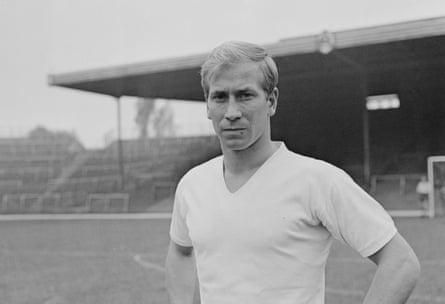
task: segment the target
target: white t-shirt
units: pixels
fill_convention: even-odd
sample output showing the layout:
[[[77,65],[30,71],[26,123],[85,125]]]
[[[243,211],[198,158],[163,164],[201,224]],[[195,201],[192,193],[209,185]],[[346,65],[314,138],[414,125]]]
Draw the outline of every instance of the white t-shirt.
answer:
[[[309,303],[324,303],[325,279],[325,266],[333,237],[347,243],[365,257],[374,253],[386,244],[396,233],[396,228],[391,218],[382,207],[341,170],[325,162],[293,153],[282,142],[279,148],[254,174],[240,189],[233,193],[227,190],[223,175],[223,157],[219,156],[189,171],[180,182],[177,189],[170,231],[171,240],[182,246],[193,246],[196,259],[202,304],[263,303],[286,304]]]

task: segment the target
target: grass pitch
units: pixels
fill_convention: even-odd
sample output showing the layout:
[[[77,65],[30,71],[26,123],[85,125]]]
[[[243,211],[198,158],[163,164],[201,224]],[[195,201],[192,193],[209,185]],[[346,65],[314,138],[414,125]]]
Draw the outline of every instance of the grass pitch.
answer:
[[[0,303],[16,304],[29,303],[60,304],[111,304],[133,303],[166,304],[167,300],[164,284],[163,265],[168,243],[169,219],[113,219],[101,220],[6,221],[0,222]],[[445,219],[412,219],[396,219],[399,230],[411,244],[421,260],[422,268],[421,278],[408,304],[445,303]],[[326,282],[326,304],[347,304],[358,303],[363,297],[371,280],[375,268],[372,263],[360,258],[357,254],[345,246],[335,242],[328,262]]]

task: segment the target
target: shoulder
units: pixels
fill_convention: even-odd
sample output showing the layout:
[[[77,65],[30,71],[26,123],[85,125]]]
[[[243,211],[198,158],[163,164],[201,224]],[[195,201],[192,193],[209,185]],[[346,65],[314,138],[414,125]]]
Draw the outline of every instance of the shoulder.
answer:
[[[178,187],[185,184],[193,184],[198,183],[202,184],[205,181],[219,173],[222,167],[222,156],[220,155],[192,168],[181,178],[179,182]]]
[[[347,173],[338,167],[325,161],[311,157],[299,154],[289,150],[284,153],[283,160],[283,165],[287,166],[287,168],[299,173],[298,174],[311,179],[324,180],[330,180],[338,178],[343,178],[348,177]]]

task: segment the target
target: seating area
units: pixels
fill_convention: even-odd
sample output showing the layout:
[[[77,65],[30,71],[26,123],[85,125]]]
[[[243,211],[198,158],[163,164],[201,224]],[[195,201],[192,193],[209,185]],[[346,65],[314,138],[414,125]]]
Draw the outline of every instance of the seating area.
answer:
[[[191,167],[220,153],[217,137],[206,136],[201,137],[167,138],[127,141],[122,142],[123,153],[122,174],[117,151],[117,143],[113,143],[104,149],[88,150],[78,147],[74,150],[72,145],[55,141],[37,142],[25,138],[12,140],[0,140],[0,213],[69,213],[106,211],[113,212],[143,212],[155,202],[173,194],[178,180]],[[99,201],[103,206],[95,209],[93,201]],[[100,200],[92,199],[99,196]]]

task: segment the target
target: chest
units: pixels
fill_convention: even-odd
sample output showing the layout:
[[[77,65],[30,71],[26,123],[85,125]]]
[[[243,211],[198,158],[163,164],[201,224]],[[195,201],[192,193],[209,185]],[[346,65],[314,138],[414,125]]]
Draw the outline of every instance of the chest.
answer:
[[[229,192],[234,193],[241,189],[254,175],[257,170],[258,169],[253,169],[255,170],[249,170],[242,173],[236,174],[232,174],[230,171],[226,170],[223,174],[224,182],[226,187]]]
[[[315,244],[320,239],[325,239],[325,231],[321,228],[313,217],[308,205],[304,192],[295,191],[295,189],[287,189],[290,191],[281,191],[273,188],[273,183],[264,185],[251,192],[245,191],[234,195],[210,189],[196,193],[194,198],[188,201],[193,201],[194,206],[190,208],[186,219],[192,241],[194,246],[198,252],[226,249],[228,251],[233,250],[250,251],[254,250],[268,251],[286,247],[290,244],[305,243],[309,240],[314,240]]]

